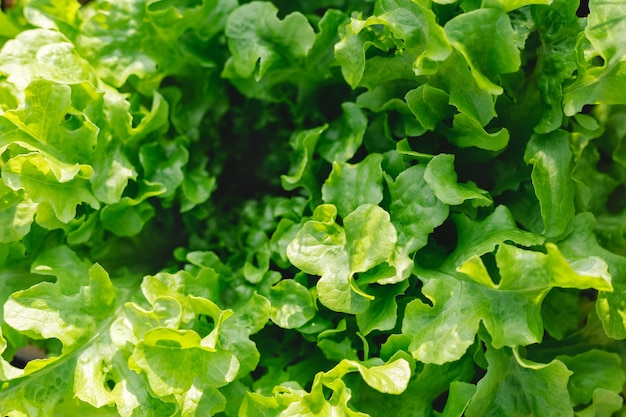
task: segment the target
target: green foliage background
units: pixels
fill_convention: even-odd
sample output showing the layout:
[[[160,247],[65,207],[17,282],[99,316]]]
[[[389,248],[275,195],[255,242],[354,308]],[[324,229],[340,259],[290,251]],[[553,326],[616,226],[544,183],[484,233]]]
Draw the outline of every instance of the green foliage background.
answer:
[[[378,0],[374,1],[96,0],[82,6],[73,0],[24,0],[0,13],[0,414],[8,416],[443,416],[626,416],[623,402],[626,325],[626,4],[589,0],[588,13],[574,0]],[[27,344],[39,346],[47,355],[18,368],[14,359]]]

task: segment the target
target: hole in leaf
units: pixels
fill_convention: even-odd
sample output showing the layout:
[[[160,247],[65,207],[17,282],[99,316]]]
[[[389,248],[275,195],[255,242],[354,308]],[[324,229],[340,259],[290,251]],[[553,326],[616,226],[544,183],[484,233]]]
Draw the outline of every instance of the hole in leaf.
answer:
[[[576,14],[579,17],[584,17],[588,16],[589,12],[590,12],[588,3],[590,2],[587,0],[581,0],[578,8]]]
[[[83,121],[85,120],[80,118],[82,117],[68,113],[64,116],[64,120],[62,124],[65,128],[71,131],[74,131],[80,129],[83,125]]]
[[[197,317],[196,324],[194,330],[202,337],[207,336],[215,327],[215,323],[212,317],[207,315],[201,314]]]
[[[604,59],[601,56],[597,55],[593,57],[590,62],[591,65],[599,67],[603,67],[605,63]]]
[[[599,160],[596,166],[599,172],[604,173],[610,173],[610,172],[614,165],[612,156],[608,153],[601,149],[598,149],[599,156]]]
[[[323,385],[322,384],[322,389],[324,398],[328,401],[332,397],[333,393],[333,391],[329,388]]]
[[[457,244],[457,232],[455,224],[451,219],[447,219],[441,226],[437,227],[429,237],[427,245],[418,251],[415,257],[415,261],[420,265],[426,268],[435,268],[442,264],[445,259],[455,248]]]
[[[113,379],[109,378],[108,378],[105,383],[108,389],[111,391],[115,388],[116,384],[116,383]]]
[[[48,357],[48,354],[44,348],[40,346],[33,344],[28,344],[18,349],[13,358],[11,365],[22,369],[31,361],[37,359],[44,359]]]
[[[493,282],[497,285],[500,283],[501,277],[499,270],[496,263],[495,254],[493,253],[486,253],[481,258]]]
[[[262,366],[258,366],[255,370],[252,371],[250,375],[251,375],[254,381],[256,381],[268,373],[268,369],[267,368]]]
[[[449,393],[450,392],[446,391],[445,392],[441,394],[432,402],[432,406],[435,411],[439,412],[443,412],[444,409],[448,399]]]

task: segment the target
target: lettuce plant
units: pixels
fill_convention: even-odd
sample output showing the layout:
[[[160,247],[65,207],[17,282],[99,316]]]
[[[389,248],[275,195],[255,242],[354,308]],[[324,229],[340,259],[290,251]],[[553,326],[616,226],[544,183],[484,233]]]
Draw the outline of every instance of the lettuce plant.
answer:
[[[626,255],[626,7],[621,2],[554,0],[183,0],[92,0],[20,0],[0,13],[0,415],[13,417],[62,416],[226,416],[230,417],[343,416],[551,416],[604,417],[625,415]]]

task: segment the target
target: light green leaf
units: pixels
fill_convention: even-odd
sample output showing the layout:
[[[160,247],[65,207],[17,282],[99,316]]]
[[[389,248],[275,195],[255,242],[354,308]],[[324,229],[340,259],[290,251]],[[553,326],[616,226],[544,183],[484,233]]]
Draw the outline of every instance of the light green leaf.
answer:
[[[0,242],[5,243],[14,242],[23,238],[30,230],[38,206],[29,198],[25,196],[22,190],[15,191],[8,187],[2,182],[0,182]]]
[[[24,371],[11,365],[4,357],[0,357],[0,381],[7,381],[19,377],[23,375]],[[0,327],[0,354],[4,353],[7,346],[7,342],[3,336]]]
[[[24,91],[31,82],[36,79],[41,79],[61,84],[73,84],[85,81],[97,85],[97,79],[94,71],[89,62],[82,57],[75,47],[67,37],[55,30],[41,29],[30,29],[22,32],[5,44],[0,53],[0,72],[8,74],[8,81],[16,86],[20,91]]]
[[[484,0],[483,3],[483,7],[488,7],[501,8],[503,11],[508,12],[515,10],[528,5],[534,4],[543,5],[547,5],[551,4],[553,0]]]
[[[389,213],[377,206],[365,203],[344,218],[344,228],[335,223],[336,209],[333,205],[322,205],[316,208],[313,219],[305,223],[294,239],[287,247],[287,256],[294,265],[306,273],[321,276],[317,286],[320,301],[326,306],[336,311],[355,313],[364,311],[372,297],[362,292],[354,280],[355,273],[363,272],[383,262],[392,256],[397,238],[396,231],[389,219]]]
[[[585,30],[585,34],[593,46],[601,55],[608,66],[610,66],[623,59],[626,54],[626,48],[622,40],[626,35],[626,5],[616,2],[609,2],[594,0],[589,1],[589,13]]]
[[[170,328],[174,329],[178,328],[181,323],[182,315],[182,306],[174,297],[163,296],[155,299],[150,310],[146,310],[135,303],[130,302],[124,305],[124,312],[125,318],[129,321],[132,326],[132,330],[137,340],[141,340],[146,332],[156,327],[163,328]]]
[[[351,372],[358,371],[365,382],[372,388],[382,393],[395,394],[401,394],[406,388],[411,376],[411,372],[408,360],[401,358],[384,364],[380,359],[373,359],[369,362],[361,362],[349,360],[343,360],[332,369],[322,374],[321,381],[325,385],[334,380],[341,378],[346,374]]]
[[[78,12],[80,8],[80,4],[76,4],[70,0],[61,0],[61,2],[55,2],[48,0],[36,0],[26,4],[24,8],[24,15],[30,24],[37,27],[56,30],[70,37],[75,36],[79,23]]]
[[[30,153],[17,156],[11,159],[3,166],[2,177],[7,185],[14,190],[24,190],[34,202],[40,204],[44,203],[52,207],[56,215],[61,222],[67,223],[76,216],[76,206],[85,203],[97,209],[100,205],[91,192],[88,180],[92,172],[88,166],[68,165],[48,160],[39,153]]]
[[[342,379],[348,373],[358,372],[365,383],[374,390],[380,393],[399,394],[405,390],[411,376],[411,371],[408,361],[402,358],[385,363],[379,359],[363,362],[351,360],[343,360],[330,370],[326,372],[319,372],[314,378],[310,393],[305,391],[295,384],[286,384],[275,388],[273,397],[268,398],[254,393],[249,393],[243,401],[239,416],[274,416],[285,417],[297,415],[311,417],[324,416],[366,417],[370,415],[355,410],[350,402],[352,395],[352,391]],[[324,393],[324,389],[329,389],[333,394],[327,399]]]
[[[24,290],[13,293],[4,306],[4,320],[13,328],[35,339],[58,338],[67,350],[72,350],[80,346],[78,342],[93,335],[98,322],[107,318],[114,311],[116,292],[106,271],[98,264],[89,267],[77,258],[75,254],[65,247],[60,247],[42,255],[34,268],[35,273],[54,275],[59,280],[55,283],[42,282]],[[91,311],[88,317],[80,312]]]
[[[138,343],[133,353],[131,365],[131,369],[145,373],[151,388],[155,394],[163,397],[174,394],[181,394],[189,390],[193,385],[198,384],[202,389],[221,387],[232,381],[235,377],[239,368],[239,363],[233,354],[225,351],[204,346],[204,342],[197,333],[190,330],[178,330],[163,328],[155,328],[145,333],[143,340]]]
[[[293,280],[282,280],[270,289],[269,300],[271,304],[270,313],[271,320],[282,328],[297,328],[305,324],[314,317],[316,312],[314,299],[308,289],[297,282]]]
[[[379,207],[371,204],[365,204],[359,206],[344,219],[344,227],[346,239],[346,244],[345,248],[348,255],[350,272],[364,272],[390,258],[397,241],[397,233],[390,221],[389,213]]]

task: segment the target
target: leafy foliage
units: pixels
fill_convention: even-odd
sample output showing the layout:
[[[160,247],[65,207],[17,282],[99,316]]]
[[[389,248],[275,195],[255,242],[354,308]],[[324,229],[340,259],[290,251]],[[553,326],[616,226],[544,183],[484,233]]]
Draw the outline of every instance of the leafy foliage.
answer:
[[[617,2],[590,0],[588,16],[570,0],[511,0],[125,1],[22,0],[0,12],[0,411],[5,416],[361,416],[624,416],[626,313],[626,147],[626,8]]]

